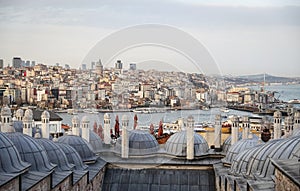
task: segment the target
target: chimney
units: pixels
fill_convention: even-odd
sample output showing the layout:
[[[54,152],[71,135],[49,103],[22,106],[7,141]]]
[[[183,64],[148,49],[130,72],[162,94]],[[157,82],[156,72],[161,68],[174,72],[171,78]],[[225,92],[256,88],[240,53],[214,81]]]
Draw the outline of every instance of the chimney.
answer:
[[[244,116],[242,119],[242,128],[243,126],[242,133],[242,139],[248,139],[249,137],[250,126],[249,122],[249,118],[248,116]]]
[[[79,120],[78,116],[74,116],[72,119],[72,128],[70,128],[70,134],[73,135],[80,136]]]
[[[186,134],[187,141],[186,139],[187,143],[187,159],[190,160],[194,159],[194,118],[191,116],[189,116],[187,120],[187,132],[186,130],[187,136]]]
[[[89,135],[89,124],[90,122],[87,116],[84,116],[82,119],[81,123],[81,127],[82,137],[83,138],[88,142],[90,141],[89,138],[90,138]]]
[[[215,130],[214,128],[215,143],[214,141],[215,148],[220,148],[221,146],[221,138],[222,132],[221,119],[221,115],[219,114],[218,113],[215,117]]]
[[[231,145],[235,144],[238,140],[239,126],[239,118],[236,116],[234,116],[233,119],[232,130],[232,134]]]
[[[32,124],[33,120],[32,111],[28,109],[28,110],[25,111],[25,114],[22,120],[23,122],[23,134],[25,134],[31,137],[32,137]]]
[[[42,138],[50,139],[49,138],[50,132],[49,123],[50,115],[48,111],[44,111],[41,116],[42,124],[42,129],[41,127],[42,133]]]
[[[110,121],[111,119],[109,114],[107,113],[105,113],[104,116],[104,143],[106,144],[110,144],[111,140],[111,136],[110,129],[111,129],[110,125]]]
[[[129,143],[128,130],[127,130],[129,122],[129,119],[127,115],[123,115],[122,120],[122,139],[121,152],[122,158],[128,158],[129,154]]]
[[[274,130],[273,135],[274,139],[278,139],[281,138],[281,126],[282,118],[281,120],[282,115],[280,111],[276,111],[276,113],[275,111],[273,116],[274,124]]]

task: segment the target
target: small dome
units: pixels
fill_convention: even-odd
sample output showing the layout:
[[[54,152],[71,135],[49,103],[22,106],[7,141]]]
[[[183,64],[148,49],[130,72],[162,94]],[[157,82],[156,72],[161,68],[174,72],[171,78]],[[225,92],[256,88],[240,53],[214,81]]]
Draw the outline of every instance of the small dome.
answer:
[[[12,142],[4,133],[0,132],[0,172],[9,173],[18,173],[22,172],[26,169],[30,167],[30,164],[21,160],[21,157],[17,149]]]
[[[21,109],[18,109],[16,112],[16,117],[18,118],[19,117],[23,117],[24,113],[25,112]]]
[[[232,135],[228,136],[230,137],[227,137],[223,143],[222,148],[223,153],[227,153],[231,145],[231,143]],[[241,140],[242,138],[242,134],[240,131],[238,134],[238,140]]]
[[[243,151],[254,147],[259,144],[258,139],[258,137],[254,137],[250,139],[243,139],[237,142],[229,148],[229,150],[226,155],[226,157],[221,161],[225,163],[231,164],[233,160],[239,153]]]
[[[7,105],[5,106],[1,109],[1,116],[11,116],[12,115],[11,110]]]
[[[101,152],[103,147],[102,146],[102,141],[100,137],[94,132],[91,130],[89,130],[89,142],[92,147],[94,152],[97,153]]]
[[[167,141],[165,145],[165,146],[167,153],[177,156],[186,156],[187,138],[186,131],[182,131],[172,135]],[[200,135],[196,133],[194,133],[194,155],[196,156],[200,156],[207,153],[207,152],[209,148],[207,143],[205,139]]]
[[[77,117],[79,116],[74,116],[72,119],[72,124],[76,123],[79,124],[80,122],[79,118]]]
[[[90,120],[88,116],[84,116],[81,121],[83,123],[90,123]]]
[[[82,160],[82,159],[76,150],[71,146],[67,144],[61,143],[54,143],[56,144],[62,149],[65,154],[67,158],[68,162],[75,165],[75,169],[78,170],[87,170],[88,166],[83,163]]]
[[[156,153],[159,149],[159,146],[157,141],[154,136],[147,132],[140,130],[133,130],[128,132],[129,134],[129,155],[144,155]],[[121,143],[121,139],[119,139],[120,141]]]
[[[27,117],[33,118],[33,111],[31,109],[27,109],[25,112],[24,116],[29,116]]]
[[[104,115],[104,119],[110,119],[110,114],[106,113]]]
[[[294,137],[295,136],[300,136],[300,128],[296,128],[298,129],[294,129],[293,132],[292,136]]]
[[[68,171],[72,170],[73,166],[74,165],[69,164],[69,163],[65,154],[61,148],[52,141],[48,139],[40,138],[39,138],[35,140],[46,149],[46,151],[49,158],[50,162],[57,165],[57,169],[60,171]]]
[[[44,112],[43,110],[43,114],[42,112],[41,118],[48,118],[49,120],[50,116],[49,112],[45,110]]]
[[[13,121],[12,125],[13,125],[14,130],[15,128],[15,132],[19,132],[22,133],[23,131],[23,122],[21,121]]]
[[[94,162],[97,158],[90,144],[84,139],[78,136],[72,135],[65,135],[63,136],[58,138],[57,142],[60,143],[64,143],[69,145],[73,147],[78,153],[81,157],[84,162]]]
[[[282,116],[281,112],[278,110],[274,112],[273,117],[276,118],[281,118]]]
[[[30,170],[37,171],[48,172],[53,170],[55,166],[54,165],[50,163],[48,156],[44,147],[37,143],[37,141],[33,138],[27,135],[25,135],[21,133],[6,133],[7,137],[13,142],[19,152],[20,155],[22,160],[27,162],[31,164]]]

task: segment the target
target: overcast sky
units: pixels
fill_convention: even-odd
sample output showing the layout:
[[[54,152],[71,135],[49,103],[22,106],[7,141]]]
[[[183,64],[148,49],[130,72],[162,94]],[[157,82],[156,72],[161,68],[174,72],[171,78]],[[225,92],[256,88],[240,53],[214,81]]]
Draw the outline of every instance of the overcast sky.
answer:
[[[10,64],[13,56],[18,56],[25,60],[33,60],[51,65],[56,63],[67,64],[78,68],[82,63],[85,57],[98,42],[113,33],[130,26],[151,23],[167,25],[183,30],[194,37],[206,47],[218,65],[222,73],[236,75],[266,73],[282,76],[300,76],[300,0],[251,0],[247,1],[223,0],[213,0],[209,1],[199,0],[153,0],[149,1],[141,0],[131,0],[127,1],[121,0],[94,1],[74,0],[25,0],[14,1],[0,0],[0,58],[4,59],[5,64]]]

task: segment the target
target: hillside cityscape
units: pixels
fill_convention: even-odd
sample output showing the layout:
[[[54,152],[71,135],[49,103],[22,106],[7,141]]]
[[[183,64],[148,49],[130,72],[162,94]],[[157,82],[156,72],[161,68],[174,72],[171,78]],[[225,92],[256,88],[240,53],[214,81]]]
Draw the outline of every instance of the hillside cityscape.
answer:
[[[128,68],[123,68],[123,64],[121,60],[117,60],[114,67],[106,68],[102,65],[101,60],[96,61],[91,63],[89,68],[84,64],[78,69],[71,68],[67,65],[63,66],[57,64],[54,66],[49,66],[45,64],[37,64],[33,61],[23,61],[20,57],[13,58],[11,66],[3,67],[3,59],[0,63],[0,101],[3,105],[3,98],[7,97],[10,105],[17,107],[24,106],[36,106],[36,108],[60,111],[70,109],[96,109],[97,111],[118,110],[132,111],[137,108],[149,107],[158,108],[181,109],[207,109],[211,107],[220,107],[235,106],[252,107],[256,112],[259,107],[273,107],[275,103],[282,103],[277,92],[264,91],[263,86],[268,85],[299,84],[300,78],[295,78],[277,77],[265,74],[248,76],[206,76],[206,74],[165,71],[150,70],[146,71],[139,69],[135,63],[131,63]],[[248,87],[257,86],[261,90],[255,90]]]

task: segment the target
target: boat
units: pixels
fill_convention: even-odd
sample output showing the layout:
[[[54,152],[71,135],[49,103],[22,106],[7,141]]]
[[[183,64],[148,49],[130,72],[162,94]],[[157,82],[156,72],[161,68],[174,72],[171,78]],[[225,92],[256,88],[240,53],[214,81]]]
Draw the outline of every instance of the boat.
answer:
[[[227,108],[220,108],[220,111],[226,113],[228,113],[230,110]]]
[[[298,99],[292,99],[294,100],[289,100],[288,103],[291,104],[300,104],[300,100]]]

